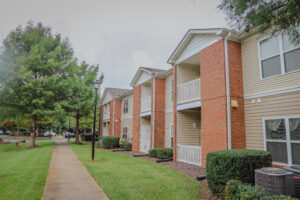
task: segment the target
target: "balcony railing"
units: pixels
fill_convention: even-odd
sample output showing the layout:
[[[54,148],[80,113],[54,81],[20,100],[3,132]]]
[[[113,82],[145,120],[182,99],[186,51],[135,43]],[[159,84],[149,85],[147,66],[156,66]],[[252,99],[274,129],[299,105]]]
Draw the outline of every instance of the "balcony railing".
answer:
[[[141,100],[141,113],[146,112],[152,111],[151,110],[151,96],[144,96],[146,97],[142,97]]]
[[[200,78],[194,80],[178,85],[177,90],[177,102],[180,103],[185,103],[197,100],[200,100],[201,97]]]

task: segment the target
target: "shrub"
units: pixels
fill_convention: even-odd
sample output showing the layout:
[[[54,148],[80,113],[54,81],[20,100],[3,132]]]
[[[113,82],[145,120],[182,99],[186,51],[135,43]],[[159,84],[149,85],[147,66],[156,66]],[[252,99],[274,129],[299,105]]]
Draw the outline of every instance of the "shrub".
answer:
[[[210,189],[213,195],[220,197],[224,190],[226,183],[231,179],[239,180],[244,183],[254,184],[255,180],[254,170],[265,167],[270,167],[272,162],[272,158],[270,153],[268,152],[256,150],[248,150],[244,149],[238,150],[237,148],[233,150],[226,150],[211,152],[207,154],[206,161],[206,172],[209,189]]]
[[[267,196],[263,191],[261,188],[246,184],[242,184],[240,181],[236,180],[230,180],[226,185],[224,193],[224,199],[227,200],[250,200],[254,199],[261,200],[292,200],[295,198],[288,197],[283,195],[279,195]]]
[[[102,136],[102,142],[103,148],[111,149],[114,148],[118,148],[119,146],[119,142],[120,138],[117,136]]]
[[[90,133],[88,133],[84,134],[84,133],[80,135],[82,141],[92,141],[92,136],[94,136]],[[99,140],[98,139],[98,137],[96,134],[95,136],[95,141]]]
[[[171,148],[154,148],[149,151],[149,156],[152,157],[162,159],[172,158],[173,156],[173,149]]]
[[[120,148],[124,148],[125,143],[129,142],[125,139],[123,139],[121,138],[119,142],[119,144]]]
[[[126,144],[125,142],[123,149],[127,151],[131,151],[132,149],[132,143],[131,142],[127,142]]]

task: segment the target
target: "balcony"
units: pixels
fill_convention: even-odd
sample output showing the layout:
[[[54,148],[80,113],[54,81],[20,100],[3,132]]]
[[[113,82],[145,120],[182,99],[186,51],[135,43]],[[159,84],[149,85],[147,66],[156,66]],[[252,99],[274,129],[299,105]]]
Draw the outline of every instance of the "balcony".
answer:
[[[201,99],[201,93],[200,82],[200,78],[178,85],[177,90],[177,100],[178,104],[188,103],[190,102],[197,101]]]
[[[141,115],[147,114],[150,113],[151,109],[151,96],[142,96],[141,101]]]
[[[105,121],[109,121],[110,117],[110,107],[108,106],[104,106],[103,113],[103,119],[104,123]]]

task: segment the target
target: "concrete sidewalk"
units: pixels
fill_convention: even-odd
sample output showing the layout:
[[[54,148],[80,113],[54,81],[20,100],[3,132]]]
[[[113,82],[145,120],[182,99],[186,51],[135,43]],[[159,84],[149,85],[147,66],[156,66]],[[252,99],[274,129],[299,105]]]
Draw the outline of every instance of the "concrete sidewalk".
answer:
[[[93,200],[110,200],[92,177],[83,165],[69,146],[64,142],[59,142],[57,141],[53,151],[52,157],[49,170],[45,188],[43,195],[43,200]]]

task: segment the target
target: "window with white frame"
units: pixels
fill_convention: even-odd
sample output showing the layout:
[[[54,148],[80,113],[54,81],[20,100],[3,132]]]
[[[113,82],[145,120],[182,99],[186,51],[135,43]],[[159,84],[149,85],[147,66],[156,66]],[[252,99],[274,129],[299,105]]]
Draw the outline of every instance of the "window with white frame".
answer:
[[[174,95],[174,86],[173,88],[174,84],[174,80],[172,78],[171,81],[171,101],[173,101]]]
[[[123,104],[123,113],[128,113],[128,99],[124,99]]]
[[[265,150],[271,153],[273,161],[276,162],[290,164],[295,164],[300,165],[300,116],[298,117],[281,117],[269,119],[264,119],[265,143]]]
[[[288,35],[280,35],[278,36],[273,36],[269,38],[261,40],[259,43],[260,47],[260,62],[262,78],[265,78],[277,75],[288,73],[293,71],[300,70],[300,46],[292,44],[289,40]]]
[[[172,149],[173,147],[173,124],[170,124],[170,145]]]
[[[128,129],[127,127],[123,127],[123,132],[122,137],[123,139],[127,139]]]

